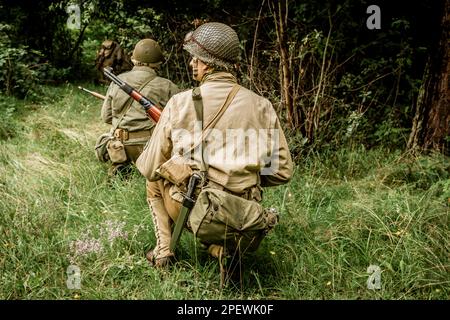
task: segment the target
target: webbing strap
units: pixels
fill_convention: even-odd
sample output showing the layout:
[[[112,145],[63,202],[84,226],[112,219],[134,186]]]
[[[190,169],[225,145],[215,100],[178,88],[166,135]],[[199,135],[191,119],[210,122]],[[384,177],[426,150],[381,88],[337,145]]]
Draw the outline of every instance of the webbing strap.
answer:
[[[240,88],[241,85],[235,84],[227,96],[224,103],[221,107],[206,126],[203,125],[203,102],[201,94],[199,87],[195,87],[192,92],[192,96],[195,110],[196,110],[197,120],[200,121],[202,128],[202,132],[201,139],[188,151],[185,153],[189,153],[197,148],[200,144],[202,145],[201,160],[201,171],[206,179],[206,174],[208,170],[208,166],[205,162],[203,157],[204,147],[204,141],[208,135],[212,130],[205,131],[214,127],[215,125],[225,112],[226,110],[233,100]]]
[[[113,135],[114,133],[114,132],[119,126],[119,125],[128,111],[129,111],[134,99],[130,96],[127,101],[125,107],[123,108],[121,113],[119,119],[116,124],[111,131]],[[157,76],[153,75],[136,90],[139,92],[150,82],[156,78],[156,77]]]

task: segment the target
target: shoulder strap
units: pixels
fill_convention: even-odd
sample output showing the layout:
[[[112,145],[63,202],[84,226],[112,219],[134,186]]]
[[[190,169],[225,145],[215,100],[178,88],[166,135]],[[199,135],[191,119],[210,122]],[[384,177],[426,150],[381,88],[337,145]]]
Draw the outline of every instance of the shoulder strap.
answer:
[[[212,118],[204,127],[203,122],[203,102],[200,91],[199,87],[193,88],[192,95],[197,116],[197,120],[201,122],[202,128],[202,134],[200,140],[188,151],[185,153],[189,153],[196,149],[200,144],[202,145],[201,160],[201,170],[205,178],[208,170],[208,165],[204,161],[203,157],[204,145],[204,141],[208,135],[212,130],[206,131],[208,129],[212,129],[225,112],[226,110],[233,100],[240,88],[241,85],[235,84],[229,93],[224,103],[221,107]]]
[[[113,126],[112,132],[114,133],[115,129],[116,130],[126,114],[130,109],[131,106],[133,102],[133,98],[130,96],[127,101],[125,106],[122,110],[121,115],[120,113],[119,119],[114,127]],[[157,77],[154,75],[153,75],[136,90],[140,92],[149,82],[150,82]]]
[[[206,130],[214,127],[215,125],[225,112],[226,110],[233,100],[240,88],[240,85],[236,84],[232,89],[228,95],[223,105],[213,117],[209,123],[205,126],[204,125],[204,130]],[[206,138],[206,134],[203,138],[204,139]]]
[[[197,120],[202,123],[202,138],[199,142],[205,139],[208,134],[204,132],[207,130],[213,128],[218,121],[224,113],[233,100],[240,88],[241,85],[235,84],[229,93],[224,103],[221,107],[212,118],[204,127],[203,122],[203,101],[198,87],[194,88],[192,93],[193,97],[194,105],[196,112],[197,116]],[[198,142],[193,149],[199,144]]]
[[[199,87],[195,87],[192,92],[192,98],[194,103],[194,107],[196,112],[197,120],[200,121],[202,128],[203,131],[203,103],[200,89]]]

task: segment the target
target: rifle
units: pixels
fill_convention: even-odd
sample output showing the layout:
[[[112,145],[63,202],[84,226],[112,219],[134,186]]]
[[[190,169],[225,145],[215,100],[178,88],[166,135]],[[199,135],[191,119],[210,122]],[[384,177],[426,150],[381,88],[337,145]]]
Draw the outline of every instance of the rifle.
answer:
[[[148,98],[144,96],[139,92],[122,80],[112,73],[112,68],[103,68],[105,76],[117,85],[130,96],[136,101],[140,103],[143,107],[146,112],[147,116],[155,122],[158,122],[161,114],[161,111],[157,104],[152,101]]]
[[[194,196],[196,185],[203,179],[198,173],[194,173],[190,178],[187,192],[184,198],[180,213],[177,219],[169,247],[173,253],[180,238],[183,229],[189,216],[189,214],[195,203],[195,198]],[[148,117],[152,119],[154,122],[158,122],[161,114],[161,111],[154,102],[144,96],[111,72],[112,68],[104,68],[104,72],[105,76],[117,85],[130,96],[144,107]]]
[[[102,95],[99,93],[92,91],[89,90],[80,86],[78,86],[79,89],[88,93],[99,99],[105,100],[107,98],[103,95]]]

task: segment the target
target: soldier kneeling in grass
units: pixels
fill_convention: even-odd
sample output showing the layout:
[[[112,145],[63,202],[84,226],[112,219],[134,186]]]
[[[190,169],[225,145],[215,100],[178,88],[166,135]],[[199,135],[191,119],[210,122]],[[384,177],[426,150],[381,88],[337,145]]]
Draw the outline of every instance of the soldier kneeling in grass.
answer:
[[[137,162],[137,168],[147,179],[147,199],[151,209],[157,245],[145,255],[153,267],[165,267],[175,260],[175,248],[182,228],[186,228],[196,236],[214,258],[218,258],[222,285],[230,278],[241,279],[241,255],[246,252],[255,251],[267,233],[278,221],[277,211],[261,208],[262,188],[287,183],[292,176],[293,166],[286,139],[275,111],[270,101],[239,85],[232,72],[239,57],[239,40],[235,31],[224,23],[205,23],[186,36],[183,47],[191,54],[190,64],[194,80],[199,81],[199,87],[174,95],[168,102],[149,142]],[[174,232],[171,226],[175,223]]]
[[[108,89],[102,106],[101,115],[104,122],[112,125],[110,132],[101,136],[97,141],[96,148],[97,158],[101,161],[111,161],[110,175],[125,174],[130,171],[130,165],[136,161],[151,135],[155,125],[142,106],[125,92],[120,89],[118,85],[111,83]],[[158,76],[156,69],[163,61],[163,54],[158,43],[151,39],[143,39],[137,43],[133,51],[132,60],[134,66],[131,71],[120,74],[119,78],[138,90],[141,94],[156,102],[159,106],[164,107],[172,95],[179,91],[177,86],[169,80]]]

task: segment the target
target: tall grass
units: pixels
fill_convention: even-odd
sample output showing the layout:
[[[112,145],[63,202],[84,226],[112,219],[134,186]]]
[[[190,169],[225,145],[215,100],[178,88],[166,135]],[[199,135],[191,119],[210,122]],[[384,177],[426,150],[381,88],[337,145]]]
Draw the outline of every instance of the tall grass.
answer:
[[[260,299],[448,299],[450,293],[449,232],[450,165],[448,159],[438,155],[418,158],[385,149],[366,150],[361,146],[354,146],[335,152],[312,154],[296,161],[295,176],[289,185],[266,190],[264,204],[278,208],[281,213],[280,223],[263,242],[259,250],[244,259],[245,270],[243,288],[220,288],[217,262],[209,257],[190,234],[183,234],[179,252],[180,261],[169,271],[151,269],[145,261],[145,252],[155,244],[151,219],[145,199],[145,181],[136,171],[129,180],[107,179],[107,165],[96,162],[93,147],[96,137],[110,128],[100,121],[100,101],[79,92],[72,86],[45,89],[46,95],[39,106],[27,106],[27,113],[14,120],[22,124],[13,137],[0,142],[0,299]],[[370,265],[378,266],[381,273],[380,289],[368,289],[367,282],[370,275],[367,270]],[[79,268],[81,277],[80,288],[71,289],[68,272],[69,265]]]

